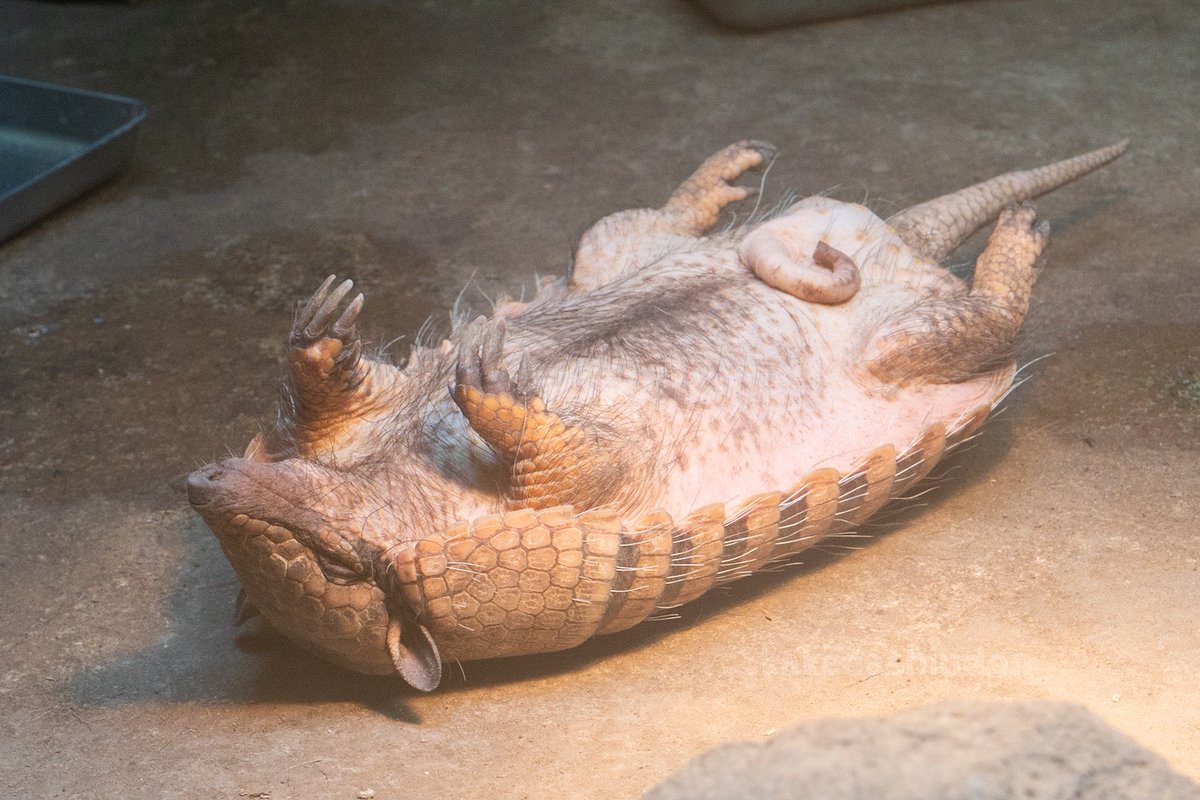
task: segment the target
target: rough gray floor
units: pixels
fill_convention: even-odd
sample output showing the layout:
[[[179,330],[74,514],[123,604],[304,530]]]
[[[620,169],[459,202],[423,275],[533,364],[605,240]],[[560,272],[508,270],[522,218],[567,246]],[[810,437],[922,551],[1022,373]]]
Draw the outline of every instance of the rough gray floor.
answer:
[[[1106,800],[1198,800],[1200,786],[1169,768],[1160,757],[1129,739],[1078,705],[1044,701],[996,702],[945,701],[882,718],[824,719],[806,722],[761,741],[734,742],[718,746],[691,760],[683,769],[645,795],[643,800],[820,800],[860,798],[875,800]]]
[[[1200,11],[1191,0],[1140,3],[979,0],[756,35],[725,33],[678,0],[638,3],[155,2],[140,5],[7,2],[0,7],[0,71],[138,96],[152,108],[133,166],[121,177],[0,250],[0,795],[352,797],[370,787],[378,797],[634,797],[706,747],[826,716],[879,715],[946,698],[1046,698],[1081,702],[1194,777],[1200,775],[1200,560],[1200,266],[1198,258]],[[1029,356],[1053,353],[925,506],[894,517],[864,549],[749,581],[661,623],[556,656],[472,665],[430,697],[327,667],[268,635],[229,627],[235,577],[178,490],[183,474],[244,444],[270,414],[290,310],[328,272],[355,276],[367,293],[366,329],[377,341],[408,333],[450,305],[464,285],[474,301],[562,269],[572,237],[609,210],[658,203],[704,155],[747,134],[781,146],[767,193],[829,191],[888,211],[1013,166],[1028,166],[1130,136],[1134,148],[1121,162],[1039,204],[1055,235],[1025,337]]]

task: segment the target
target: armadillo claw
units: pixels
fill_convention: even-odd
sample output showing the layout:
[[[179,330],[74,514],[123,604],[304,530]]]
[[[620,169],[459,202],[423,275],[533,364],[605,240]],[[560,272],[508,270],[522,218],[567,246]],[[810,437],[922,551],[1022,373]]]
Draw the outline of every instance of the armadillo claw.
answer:
[[[286,388],[286,433],[301,456],[349,446],[369,438],[373,421],[387,411],[404,376],[397,367],[364,356],[356,322],[364,306],[364,296],[359,292],[346,304],[354,283],[348,280],[335,286],[336,277],[330,275],[297,314],[289,338],[288,360],[290,379]],[[257,448],[263,452],[279,452],[279,447]]]
[[[363,306],[363,294],[357,294],[340,315],[334,320],[334,313],[354,286],[353,280],[346,280],[333,289],[333,284],[337,277],[330,274],[298,313],[294,321],[290,339],[292,346],[306,346],[323,338],[328,328],[335,338],[346,340],[354,335],[354,323]]]
[[[480,317],[468,326],[461,337],[455,385],[450,393],[471,426],[488,445],[511,464],[522,456],[522,446],[528,451],[531,441],[564,435],[566,428],[555,415],[546,413],[544,405],[537,396],[524,397],[516,390],[503,360],[503,341],[505,330],[503,321],[490,321]]]
[[[707,159],[671,196],[663,207],[664,211],[686,221],[685,229],[688,233],[699,234],[715,225],[720,212],[726,205],[748,198],[757,192],[755,188],[732,185],[733,181],[749,170],[759,168],[773,160],[777,152],[774,146],[762,141],[744,140],[727,147]]]
[[[592,472],[613,464],[613,459],[605,457],[594,436],[590,436],[581,428],[569,425],[556,414],[548,410],[540,397],[520,391],[519,385],[524,379],[513,381],[505,366],[503,356],[504,321],[487,321],[480,318],[465,331],[460,344],[456,383],[451,395],[471,427],[511,467],[508,503],[511,508],[543,509],[568,503],[592,506],[600,505],[607,500],[587,493],[598,481],[590,479]]]
[[[504,320],[500,318],[493,321],[481,316],[468,325],[464,331],[459,346],[459,356],[456,372],[456,386],[474,388],[484,394],[493,395],[513,392],[512,381],[503,358],[503,350],[506,327]]]
[[[340,314],[335,315],[344,299],[353,288],[353,281],[345,280],[334,289],[335,276],[330,274],[296,316],[288,342],[291,350],[290,361],[293,373],[301,383],[326,380],[339,373],[346,374],[352,372],[357,365],[361,354],[361,344],[354,324],[365,303],[362,293],[357,294]]]

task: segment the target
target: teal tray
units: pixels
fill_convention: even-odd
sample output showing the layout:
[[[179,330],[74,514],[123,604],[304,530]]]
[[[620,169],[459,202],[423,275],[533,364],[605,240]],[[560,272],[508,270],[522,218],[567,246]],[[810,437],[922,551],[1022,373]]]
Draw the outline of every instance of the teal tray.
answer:
[[[11,237],[42,217],[114,175],[131,157],[136,129],[147,113],[143,103],[132,99],[10,77],[0,75],[0,242]]]

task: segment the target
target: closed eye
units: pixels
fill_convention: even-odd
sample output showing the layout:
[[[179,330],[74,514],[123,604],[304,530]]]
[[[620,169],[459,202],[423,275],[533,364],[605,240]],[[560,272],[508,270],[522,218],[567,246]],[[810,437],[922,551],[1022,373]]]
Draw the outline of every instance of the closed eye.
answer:
[[[333,583],[341,585],[361,582],[367,578],[359,569],[319,552],[314,552],[317,561],[326,579]]]

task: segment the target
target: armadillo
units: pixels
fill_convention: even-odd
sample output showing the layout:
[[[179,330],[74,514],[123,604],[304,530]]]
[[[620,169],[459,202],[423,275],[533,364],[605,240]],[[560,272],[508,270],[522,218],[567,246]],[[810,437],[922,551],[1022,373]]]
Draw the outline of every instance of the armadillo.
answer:
[[[563,650],[597,635],[615,633],[862,524],[892,498],[904,496],[948,453],[974,433],[1015,381],[1014,349],[1048,231],[1027,201],[1120,156],[1124,142],[1036,169],[1012,172],[906,209],[885,221],[865,207],[815,195],[713,232],[723,208],[755,193],[736,180],[774,159],[774,147],[744,140],[706,159],[660,208],[625,211],[603,218],[584,234],[563,277],[544,280],[529,301],[498,303],[489,318],[457,319],[447,339],[418,342],[401,364],[365,347],[355,325],[365,304],[350,282],[328,278],[298,311],[288,341],[287,373],[277,422],[254,438],[243,455],[198,469],[188,480],[189,501],[213,531],[242,584],[234,621],[258,615],[293,641],[338,665],[369,674],[395,674],[420,691],[438,687],[444,663]],[[998,220],[967,282],[941,264],[966,238],[991,220]]]

